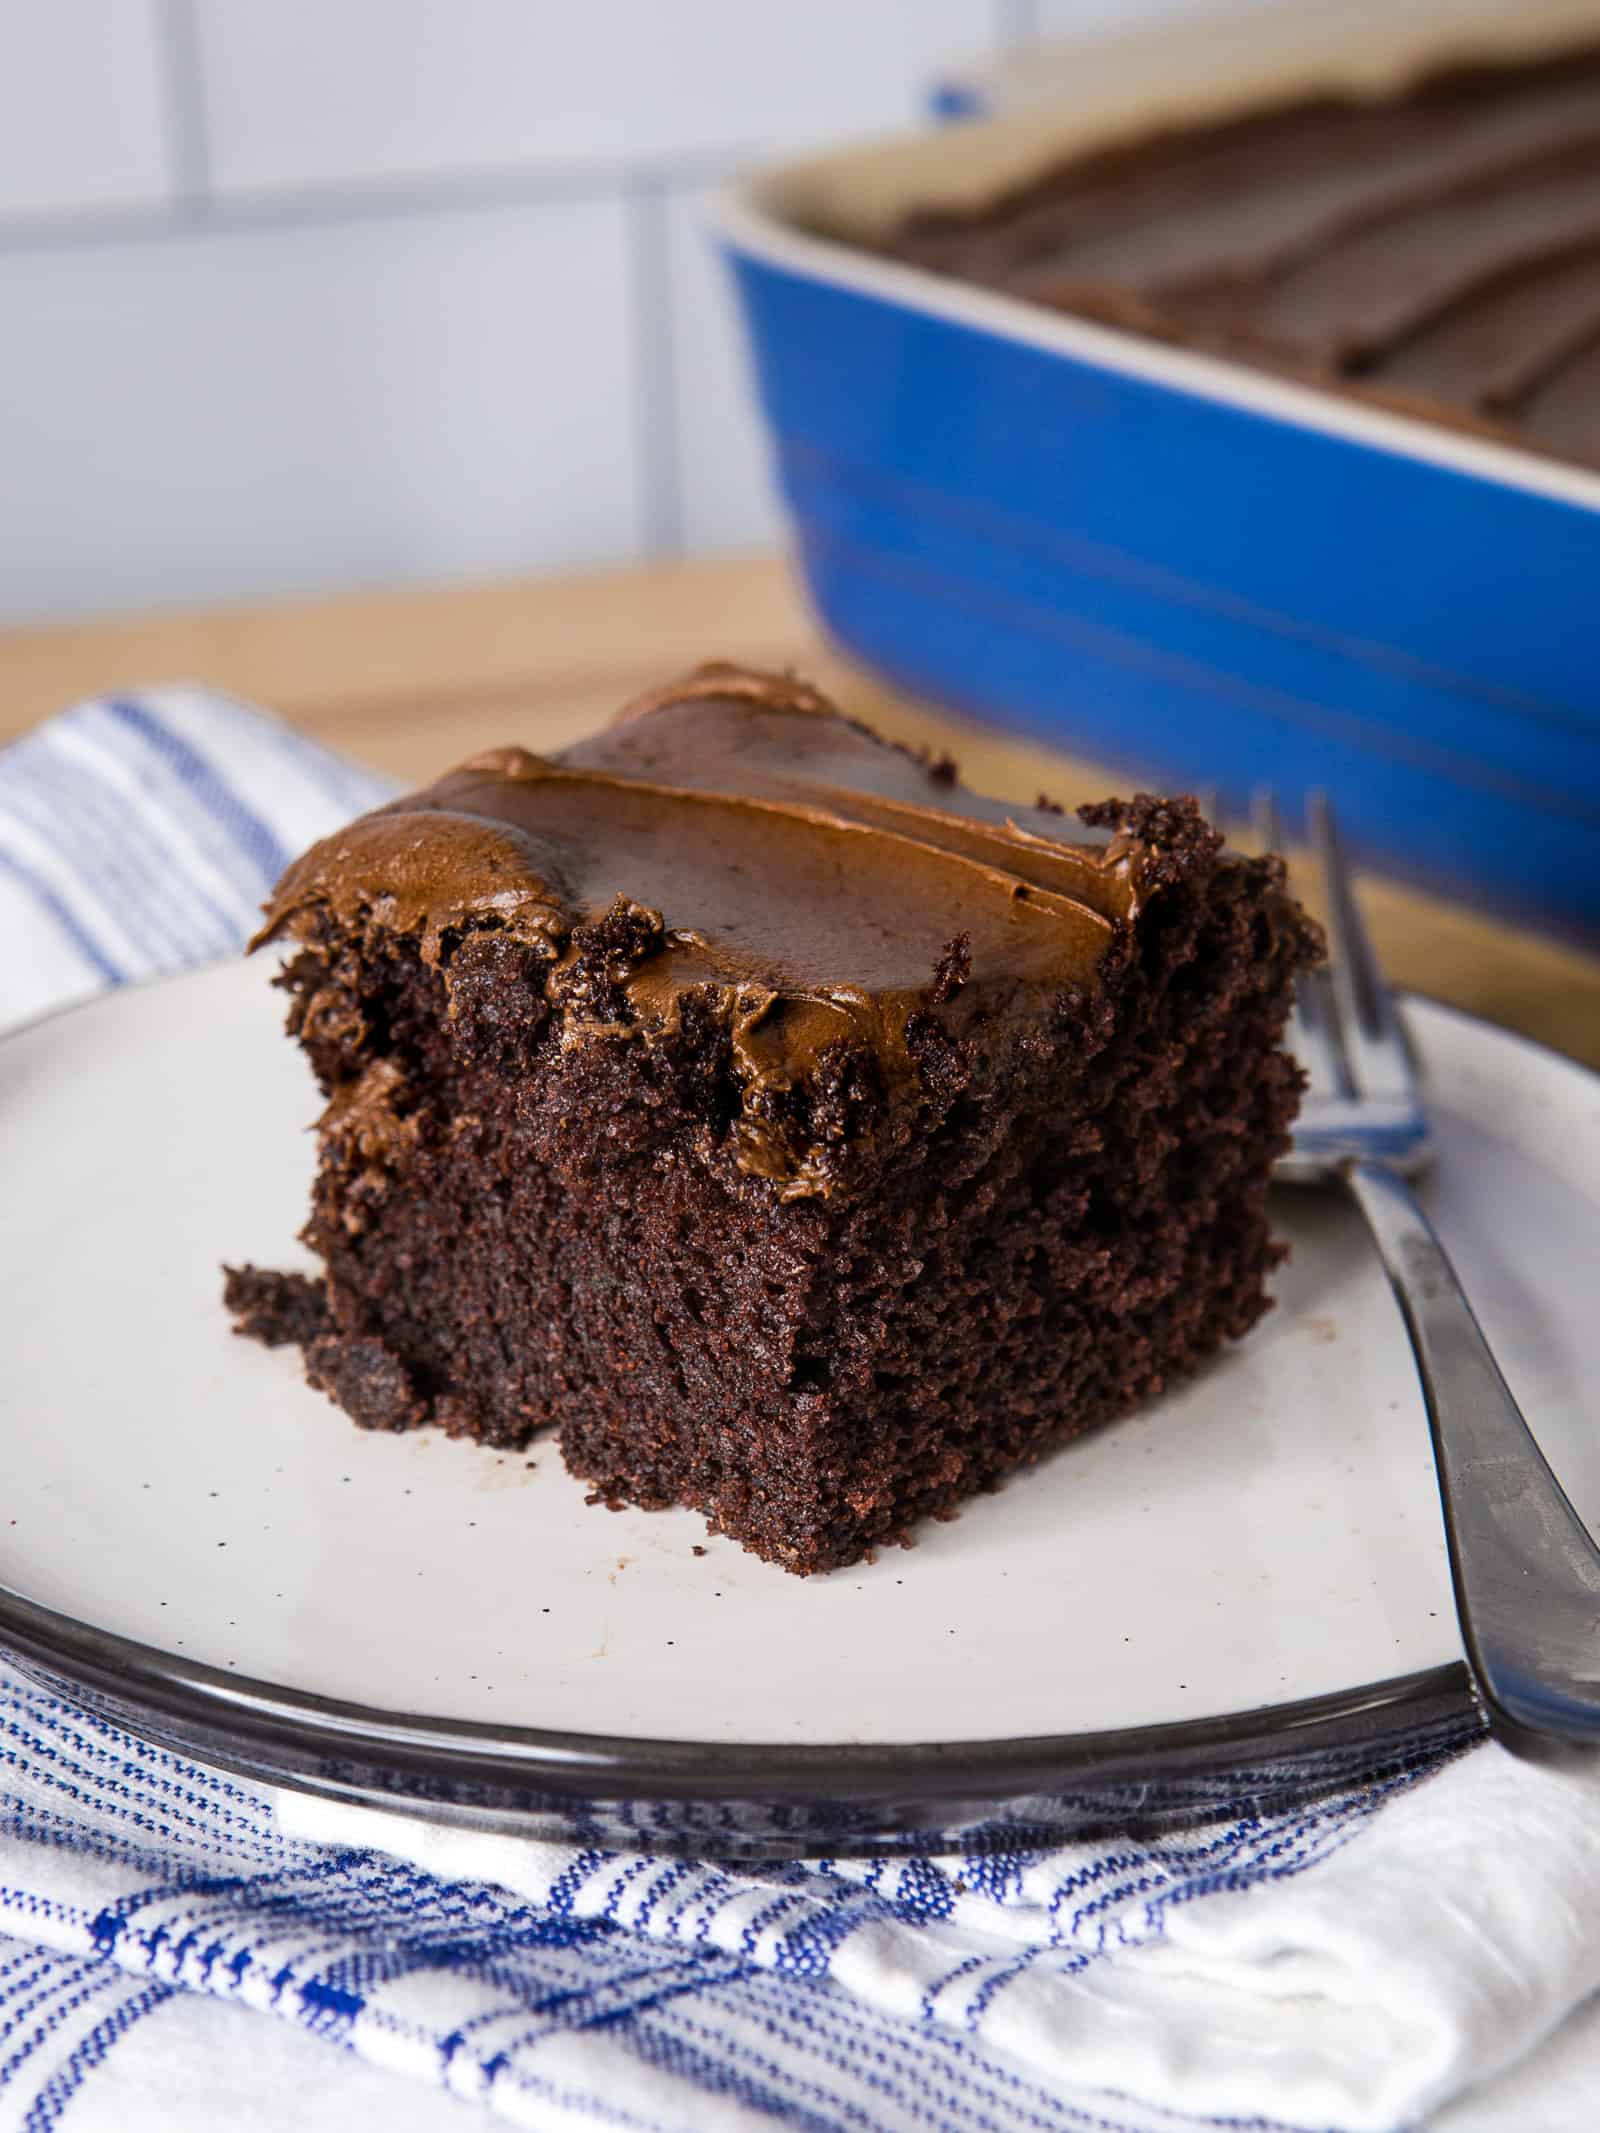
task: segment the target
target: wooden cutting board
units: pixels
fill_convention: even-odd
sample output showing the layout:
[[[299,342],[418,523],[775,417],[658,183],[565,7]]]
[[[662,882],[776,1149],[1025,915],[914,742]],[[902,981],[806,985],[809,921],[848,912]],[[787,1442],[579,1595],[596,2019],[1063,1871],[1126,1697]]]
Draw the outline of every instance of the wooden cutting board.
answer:
[[[664,564],[617,571],[0,631],[0,742],[86,694],[167,680],[204,681],[279,712],[325,743],[415,784],[478,748],[515,741],[536,750],[555,748],[593,728],[630,696],[707,656],[799,668],[888,735],[951,751],[971,785],[1027,801],[1042,792],[1067,805],[1116,790],[1126,781],[1089,763],[1004,738],[890,694],[825,648],[787,565],[768,557]],[[1364,900],[1392,979],[1510,1026],[1600,1068],[1600,959],[1385,882],[1367,882]]]

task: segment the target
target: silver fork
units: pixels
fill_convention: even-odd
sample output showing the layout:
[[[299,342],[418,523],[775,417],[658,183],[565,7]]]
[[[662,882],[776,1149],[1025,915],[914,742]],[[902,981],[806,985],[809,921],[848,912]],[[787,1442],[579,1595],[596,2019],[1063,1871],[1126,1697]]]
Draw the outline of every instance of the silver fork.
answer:
[[[1277,1168],[1284,1182],[1345,1186],[1367,1220],[1410,1335],[1428,1413],[1459,1622],[1470,1671],[1485,1711],[1509,1745],[1534,1753],[1572,1743],[1600,1747],[1600,1552],[1535,1441],[1498,1367],[1447,1256],[1407,1181],[1426,1167],[1432,1153],[1429,1123],[1410,1049],[1360,916],[1332,808],[1314,794],[1308,820],[1325,881],[1330,964],[1301,977],[1288,1040],[1310,1081],[1291,1147]],[[1278,808],[1266,792],[1257,795],[1254,826],[1268,850],[1286,850]]]

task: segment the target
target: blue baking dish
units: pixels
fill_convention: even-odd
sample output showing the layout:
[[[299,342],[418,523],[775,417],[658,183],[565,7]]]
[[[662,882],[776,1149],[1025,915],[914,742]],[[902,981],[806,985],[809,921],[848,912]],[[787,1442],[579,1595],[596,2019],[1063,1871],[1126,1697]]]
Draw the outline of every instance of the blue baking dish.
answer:
[[[991,192],[1076,147],[1333,83],[1382,88],[1436,55],[1571,34],[1574,9],[1527,0],[1511,23],[1473,7],[1423,9],[1387,26],[1369,5],[1322,15],[1320,34],[1143,38],[1081,62],[1077,102],[936,131],[765,173],[720,204],[716,226],[733,271],[802,570],[823,620],[842,647],[904,688],[973,716],[1006,724],[1167,788],[1211,784],[1241,808],[1256,783],[1331,792],[1365,856],[1385,868],[1567,934],[1600,937],[1600,475],[877,259],[860,244],[911,204]]]

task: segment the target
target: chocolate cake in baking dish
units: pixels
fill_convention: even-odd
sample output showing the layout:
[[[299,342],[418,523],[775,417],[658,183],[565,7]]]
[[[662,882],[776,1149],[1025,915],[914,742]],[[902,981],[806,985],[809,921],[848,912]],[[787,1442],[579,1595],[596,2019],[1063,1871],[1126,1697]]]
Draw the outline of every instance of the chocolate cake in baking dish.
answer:
[[[1550,453],[1600,467],[1600,45],[1537,60],[1451,67],[1386,98],[1321,95],[1153,133],[1058,162],[1003,196],[957,209],[931,207],[906,216],[887,243],[895,257],[1035,303],[1364,395],[1424,417],[1499,434]]]

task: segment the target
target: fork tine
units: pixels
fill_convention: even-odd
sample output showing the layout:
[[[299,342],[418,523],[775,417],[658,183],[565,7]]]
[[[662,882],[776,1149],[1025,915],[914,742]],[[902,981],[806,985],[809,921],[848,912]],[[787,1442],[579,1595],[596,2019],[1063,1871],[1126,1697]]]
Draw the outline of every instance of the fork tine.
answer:
[[[1307,806],[1312,836],[1322,868],[1331,952],[1329,977],[1341,1043],[1357,1095],[1363,1098],[1409,1100],[1415,1097],[1415,1077],[1407,1044],[1355,898],[1350,871],[1331,804],[1322,792],[1312,793]]]
[[[1298,973],[1285,1038],[1289,1050],[1305,1070],[1313,1096],[1330,1098],[1354,1094],[1354,1083],[1340,1044],[1337,1020],[1328,992],[1326,971],[1319,970]],[[1265,851],[1286,857],[1288,844],[1276,796],[1270,787],[1262,786],[1252,795],[1252,824]]]

